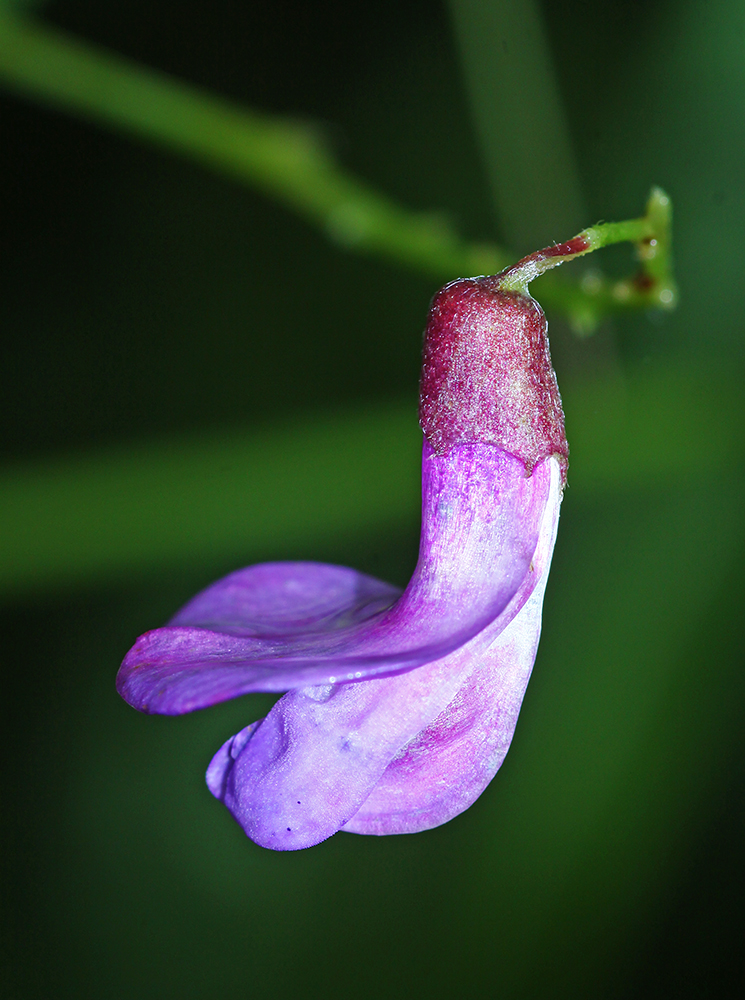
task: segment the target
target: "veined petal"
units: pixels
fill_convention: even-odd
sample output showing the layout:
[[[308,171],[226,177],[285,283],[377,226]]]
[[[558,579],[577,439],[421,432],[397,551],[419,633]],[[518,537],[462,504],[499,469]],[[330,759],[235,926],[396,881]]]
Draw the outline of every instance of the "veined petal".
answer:
[[[423,456],[423,510],[419,561],[408,587],[397,601],[395,588],[352,571],[315,564],[277,564],[241,571],[217,583],[189,603],[168,626],[142,635],[125,659],[117,679],[118,692],[133,706],[144,711],[176,715],[254,691],[274,691],[391,676],[436,661],[464,644],[504,613],[528,572],[551,491],[553,460],[542,461],[528,476],[523,461],[491,444],[463,444],[439,456],[425,440]]]
[[[224,802],[249,836],[262,846],[280,850],[302,849],[324,840],[339,829],[377,833],[402,832],[434,826],[465,808],[481,791],[506,753],[535,655],[540,627],[540,609],[555,535],[561,491],[559,462],[551,458],[542,463],[549,485],[533,566],[529,565],[511,601],[488,627],[452,653],[410,672],[357,684],[330,685],[292,691],[279,701],[264,720],[234,737],[217,753],[208,773],[209,788]],[[457,768],[471,748],[481,756],[469,765],[463,794],[449,786],[464,781]],[[424,783],[433,778],[438,784],[429,798]],[[487,702],[496,695],[496,708]]]
[[[287,639],[310,634],[337,630],[364,620],[391,605],[401,595],[401,589],[350,568],[313,562],[281,562],[254,565],[237,571],[211,585],[187,603],[169,622],[169,626],[196,627],[238,638]]]
[[[446,709],[393,759],[357,813],[343,828],[349,832],[379,835],[417,832],[439,826],[469,808],[490,782],[503,762],[510,745],[539,644],[543,601],[558,524],[558,503],[552,522],[548,515],[534,559],[536,579],[534,589],[519,612],[481,655],[481,665],[472,673]],[[483,635],[494,630],[491,625]]]

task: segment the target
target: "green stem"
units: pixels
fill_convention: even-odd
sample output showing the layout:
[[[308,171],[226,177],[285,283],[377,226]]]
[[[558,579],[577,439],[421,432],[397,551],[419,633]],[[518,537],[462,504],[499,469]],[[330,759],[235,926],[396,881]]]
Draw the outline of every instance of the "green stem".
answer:
[[[633,278],[609,283],[598,276],[587,275],[582,281],[583,291],[589,297],[593,297],[607,309],[611,301],[620,307],[654,307],[666,309],[674,308],[677,298],[677,290],[673,279],[670,244],[671,238],[672,207],[669,196],[659,188],[652,188],[644,217],[615,223],[600,223],[583,231],[569,241],[540,250],[526,257],[502,273],[500,285],[506,290],[525,293],[530,282],[553,268],[604,247],[621,242],[633,242],[641,265],[639,272]]]
[[[307,124],[262,115],[37,22],[0,10],[0,80],[22,94],[106,126],[117,128],[188,156],[215,170],[244,181],[285,203],[325,230],[338,243],[404,264],[444,280],[458,274],[501,269],[511,256],[500,248],[465,243],[438,214],[408,211],[347,173],[335,163],[317,130]]]
[[[501,272],[513,256],[497,245],[465,242],[439,214],[408,211],[346,172],[334,160],[315,129],[304,124],[261,115],[25,17],[17,16],[0,4],[0,81],[22,95],[181,153],[217,171],[245,182],[291,207],[345,247],[404,265],[442,282],[458,276]],[[563,312],[579,332],[590,332],[604,316],[628,309],[672,305],[675,297],[667,253],[643,261],[643,273],[672,296],[668,299],[653,294],[634,280],[612,283],[587,275],[577,282],[545,278],[540,295],[547,308]]]

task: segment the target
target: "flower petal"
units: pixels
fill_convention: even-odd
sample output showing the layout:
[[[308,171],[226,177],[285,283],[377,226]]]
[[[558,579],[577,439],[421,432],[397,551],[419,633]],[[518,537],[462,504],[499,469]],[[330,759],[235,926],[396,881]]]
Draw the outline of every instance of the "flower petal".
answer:
[[[472,640],[449,655],[410,672],[368,682],[299,689],[284,696],[256,728],[241,733],[220,750],[212,764],[210,786],[253,840],[269,849],[292,850],[314,845],[343,827],[354,832],[400,832],[436,825],[462,809],[478,795],[507,751],[537,646],[542,598],[555,535],[560,499],[560,468],[555,458],[546,462],[551,487],[533,567],[529,567],[516,594],[500,616]],[[457,770],[471,747],[487,760],[470,762],[463,795],[448,786],[463,779]],[[424,783],[434,777],[438,783],[435,794],[428,798]],[[440,751],[430,764],[427,757],[429,751]],[[498,733],[489,733],[495,719]],[[488,704],[495,695],[499,706]]]
[[[283,562],[254,565],[237,571],[218,581],[196,596],[171,619],[168,625],[195,627],[241,638],[289,638],[307,633],[332,631],[365,619],[391,605],[401,594],[401,589],[350,568],[311,562]]]
[[[304,688],[289,692],[279,701],[232,758],[231,746],[218,752],[218,758],[210,765],[211,789],[219,785],[219,796],[252,840],[263,846],[278,850],[292,850],[311,846],[329,837],[355,814],[402,745],[407,743],[454,698],[462,678],[446,658],[413,671],[360,684],[341,684]]]
[[[539,644],[543,600],[558,521],[556,517],[550,537],[541,540],[535,557],[537,582],[532,593],[518,614],[482,655],[480,667],[472,673],[447,708],[394,758],[357,813],[343,828],[349,832],[379,835],[417,832],[439,826],[469,808],[490,782],[503,762],[511,742]]]
[[[216,798],[222,800],[225,794],[227,779],[235,759],[263,720],[261,719],[250,724],[234,736],[227,740],[213,757],[207,770],[205,777],[208,788]]]
[[[180,714],[252,691],[274,691],[395,675],[436,660],[464,644],[502,614],[520,586],[536,548],[539,529],[549,496],[552,460],[541,462],[528,477],[522,461],[492,445],[460,445],[441,457],[425,442],[423,460],[423,506],[420,556],[414,575],[401,597],[384,610],[396,594],[394,588],[361,574],[316,564],[291,564],[283,571],[277,563],[233,574],[194,599],[167,627],[142,635],[125,659],[116,681],[120,693],[130,704],[143,711]],[[337,574],[352,573],[344,582]]]

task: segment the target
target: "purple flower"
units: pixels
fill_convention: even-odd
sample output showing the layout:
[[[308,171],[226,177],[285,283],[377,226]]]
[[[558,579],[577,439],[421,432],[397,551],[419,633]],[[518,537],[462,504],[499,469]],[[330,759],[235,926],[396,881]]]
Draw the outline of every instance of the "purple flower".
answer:
[[[567,459],[561,404],[548,350],[545,319],[539,305],[525,293],[503,289],[504,276],[453,281],[434,298],[426,332],[419,410],[424,433],[420,559],[405,591],[350,569],[315,563],[267,563],[237,571],[198,594],[164,627],[142,635],[125,659],[118,676],[118,691],[131,705],[145,712],[181,714],[250,692],[286,692],[264,719],[251,724],[222,745],[207,770],[207,784],[256,843],[279,851],[310,847],[342,829],[365,834],[410,833],[441,825],[468,807],[491,780],[508,750],[538,646],[543,596],[554,543]]]

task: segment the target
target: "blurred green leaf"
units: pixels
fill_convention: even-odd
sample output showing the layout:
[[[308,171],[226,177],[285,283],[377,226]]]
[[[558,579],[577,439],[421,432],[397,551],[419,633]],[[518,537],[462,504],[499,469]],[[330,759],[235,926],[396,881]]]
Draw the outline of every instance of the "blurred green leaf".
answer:
[[[510,245],[527,252],[565,237],[561,234],[577,232],[588,222],[560,95],[543,26],[540,7],[536,0],[451,0],[449,4],[462,59],[476,131],[479,137],[503,236]]]
[[[189,156],[210,167],[248,183],[282,201],[322,228],[329,237],[342,245],[408,266],[443,280],[501,271],[514,260],[513,253],[492,244],[464,242],[441,213],[408,211],[342,169],[334,160],[317,127],[261,114],[28,19],[0,10],[0,78],[7,86],[29,97],[136,135]],[[519,187],[521,199],[555,169],[557,175],[550,185],[555,197],[536,205],[537,214],[546,216],[548,238],[567,238],[572,232],[556,232],[552,228],[580,215],[580,205],[568,143],[549,76],[527,89],[537,121],[532,121],[528,134],[548,132],[558,163],[549,158],[546,147],[538,158],[527,143],[535,141],[518,133],[514,152],[519,164],[498,181],[501,203],[513,201]],[[556,276],[541,283],[541,298],[546,306],[566,313],[580,331],[590,332],[603,315],[650,305],[628,296],[622,300],[574,279]],[[490,162],[495,157],[494,140],[502,135],[502,123],[482,114],[478,119],[486,131]],[[465,16],[467,4],[457,12],[469,23],[464,29],[469,52],[473,41],[482,62],[489,56],[472,38],[478,26]],[[526,51],[536,47],[538,62],[542,57],[538,21],[524,38]],[[517,103],[506,129],[514,128],[526,115]],[[544,231],[530,212],[535,236]],[[523,179],[527,162],[536,167]]]
[[[0,79],[7,86],[29,97],[133,134],[193,158],[211,168],[248,183],[281,200],[324,229],[330,237],[345,246],[393,260],[444,280],[462,274],[495,273],[511,262],[511,254],[492,245],[465,243],[441,214],[416,212],[403,208],[340,168],[324,142],[320,129],[308,123],[264,115],[37,22],[0,10]]]
[[[61,585],[195,559],[235,557],[244,561],[304,541],[352,535],[415,519],[418,509],[418,454],[420,435],[413,402],[304,418],[286,425],[169,441],[14,466],[0,474],[0,592]],[[599,490],[660,488],[721,469],[741,456],[745,442],[745,404],[727,374],[680,368],[641,369],[627,378],[598,379],[564,388],[571,454],[569,488],[580,494]]]
[[[0,552],[0,589],[65,583],[169,564],[177,560],[235,555],[241,559],[313,538],[344,536],[414,515],[418,507],[418,433],[414,407],[391,407],[304,419],[291,425],[165,442],[19,467],[6,472],[0,483],[0,522],[5,526]]]

